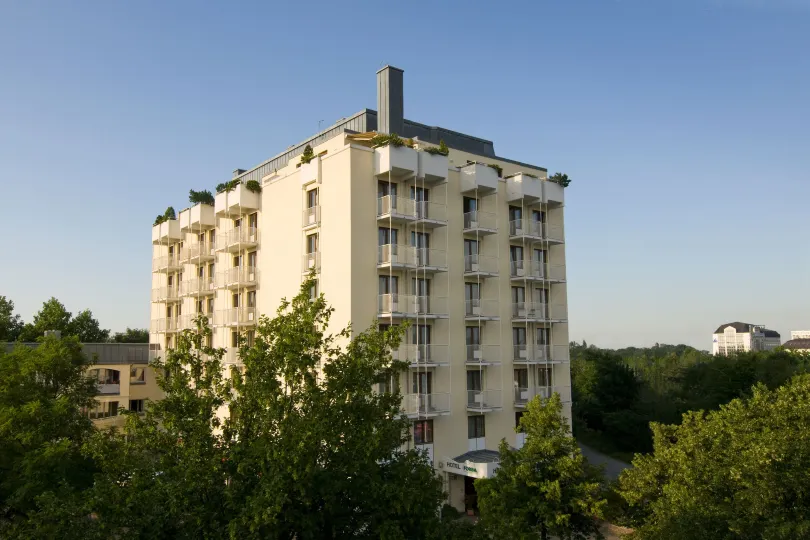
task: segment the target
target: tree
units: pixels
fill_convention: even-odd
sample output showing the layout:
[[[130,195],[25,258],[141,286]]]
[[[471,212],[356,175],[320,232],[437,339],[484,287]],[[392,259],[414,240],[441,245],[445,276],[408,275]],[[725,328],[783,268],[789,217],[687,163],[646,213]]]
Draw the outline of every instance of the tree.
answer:
[[[630,506],[638,528],[634,537],[641,539],[663,539],[699,538],[714,539],[781,539],[810,537],[810,492],[806,489],[810,482],[810,439],[810,375],[800,375],[775,391],[758,384],[749,399],[736,399],[712,412],[695,411],[685,414],[680,426],[653,424],[654,452],[648,455],[638,455],[633,462],[634,468],[624,471],[620,479],[620,493]]]
[[[176,347],[168,351],[166,360],[157,359],[152,363],[165,398],[148,404],[145,415],[129,414],[122,432],[100,432],[87,449],[100,470],[92,490],[88,490],[81,504],[82,512],[66,523],[61,533],[79,529],[83,537],[116,538],[227,538],[227,464],[229,443],[222,433],[222,422],[218,415],[230,396],[230,384],[225,376],[221,360],[224,351],[203,346],[210,329],[200,326],[197,331],[185,330],[178,338]],[[98,517],[90,523],[80,517],[92,512]]]
[[[558,184],[562,187],[565,188],[569,186],[571,182],[567,174],[557,172],[555,174],[548,178],[549,181],[554,182]]]
[[[20,334],[24,325],[19,314],[14,314],[14,304],[12,300],[8,299],[4,296],[0,295],[0,342],[7,342],[16,341]]]
[[[149,343],[149,329],[134,329],[127,327],[126,332],[117,332],[112,336],[112,341],[116,343]]]
[[[93,406],[97,390],[96,383],[84,374],[91,362],[81,354],[81,346],[75,338],[46,338],[36,349],[19,343],[10,353],[0,352],[0,502],[0,536],[29,538],[28,525],[42,510],[47,500],[69,499],[92,483],[93,465],[81,452],[81,447],[95,431],[91,422],[81,409]]]
[[[234,516],[230,526],[231,536],[273,538],[425,538],[437,527],[437,509],[442,498],[440,482],[424,456],[412,450],[402,451],[402,445],[407,441],[409,421],[400,412],[401,395],[398,390],[375,391],[379,384],[396,378],[407,366],[391,359],[390,350],[399,344],[401,330],[378,331],[375,327],[352,337],[348,327],[333,335],[326,334],[332,310],[321,296],[311,302],[309,293],[314,281],[308,278],[293,301],[283,301],[274,319],[261,318],[253,347],[242,349],[245,374],[234,377],[237,394],[231,405],[232,422],[226,423],[226,431],[237,444],[233,453],[231,484]]]
[[[82,343],[93,343],[106,342],[109,338],[109,330],[101,329],[98,321],[92,316],[92,312],[88,309],[80,312],[74,317],[58,299],[52,297],[44,303],[42,309],[33,317],[33,322],[25,325],[19,337],[24,341],[35,341],[47,331],[53,330],[60,331],[63,336],[76,336]]]
[[[562,416],[562,404],[557,393],[544,402],[538,396],[529,403],[528,409],[520,421],[520,429],[526,433],[526,442],[520,450],[512,450],[504,439],[500,444],[501,462],[493,478],[475,480],[481,517],[481,525],[498,538],[535,538],[539,535],[544,540],[553,536],[568,539],[602,538],[596,519],[601,516],[606,501],[601,498],[601,474],[585,461]]]

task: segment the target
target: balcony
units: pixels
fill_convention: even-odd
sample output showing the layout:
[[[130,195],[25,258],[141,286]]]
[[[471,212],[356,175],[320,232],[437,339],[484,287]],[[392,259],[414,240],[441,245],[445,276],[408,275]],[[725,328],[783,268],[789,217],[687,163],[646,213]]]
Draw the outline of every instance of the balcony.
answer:
[[[485,236],[497,233],[497,215],[492,213],[477,211],[471,211],[463,214],[463,234],[467,234],[479,236]]]
[[[544,194],[544,202],[550,205],[564,205],[564,188],[556,183],[545,180],[542,182]]]
[[[184,247],[180,251],[180,263],[213,262],[216,258],[215,247],[213,244],[206,242],[203,243],[197,242]]]
[[[434,155],[423,151],[417,152],[418,160],[418,166],[417,177],[424,180],[426,184],[438,183],[447,179],[449,162],[448,157],[438,154]]]
[[[314,270],[316,273],[320,271],[320,252],[314,252],[312,253],[308,253],[303,255],[302,260],[302,273],[307,274]]]
[[[528,387],[515,387],[514,392],[514,398],[515,408],[525,408],[534,397],[539,396],[544,399],[548,399],[553,393],[559,393],[562,403],[571,402],[571,388],[566,386],[532,386]]]
[[[379,177],[392,178],[400,178],[414,176],[418,170],[418,158],[416,150],[405,146],[399,147],[390,145],[383,147],[375,148],[375,174]]]
[[[150,330],[153,333],[174,333],[178,331],[179,327],[179,320],[175,317],[168,317],[153,320],[151,321]]]
[[[180,321],[180,328],[184,329],[197,330],[196,320],[201,316],[205,317],[204,327],[209,327],[213,326],[214,312],[203,312],[201,313],[197,313],[181,316]]]
[[[404,344],[392,352],[392,357],[396,360],[408,363],[412,368],[425,367],[436,367],[449,365],[449,347],[446,345],[434,344]]]
[[[502,399],[500,390],[467,390],[467,411],[482,413],[494,411],[502,408]]]
[[[249,191],[244,184],[239,184],[231,192],[222,192],[215,195],[215,212],[217,216],[224,216],[235,217],[257,211],[260,207],[260,194]]]
[[[320,225],[320,206],[316,206],[307,208],[303,211],[303,216],[302,229],[307,230],[316,227]]]
[[[518,240],[541,241],[543,238],[543,224],[542,222],[530,219],[510,220],[509,229],[510,240]]]
[[[475,254],[475,255],[465,255],[464,278],[481,278],[494,277],[498,275],[498,259],[493,257],[484,256]]]
[[[168,287],[163,287],[152,289],[152,293],[151,298],[152,302],[175,302],[180,300],[180,291],[178,287],[174,286],[166,286]]]
[[[162,273],[167,273],[176,272],[182,270],[182,265],[179,258],[175,255],[168,255],[154,258],[152,268],[153,272]]]
[[[450,393],[433,393],[431,394],[404,394],[401,403],[403,413],[410,418],[426,418],[450,414]]]
[[[466,346],[466,366],[479,366],[496,365],[501,363],[501,349],[500,345],[486,345],[475,344]]]
[[[539,302],[527,302],[513,302],[512,307],[512,320],[515,322],[543,322],[549,320],[549,313],[548,304]]]
[[[185,280],[181,283],[180,296],[199,297],[213,295],[216,289],[216,284],[213,278],[194,278],[189,280]]]
[[[219,273],[219,287],[223,287],[229,289],[234,289],[254,287],[257,285],[259,277],[258,269],[255,267],[248,267],[238,266],[229,268],[225,271]]]
[[[240,365],[241,361],[239,357],[239,347],[229,347],[225,349],[225,354],[222,358],[223,365]]]
[[[302,163],[298,169],[302,187],[313,183],[321,183],[321,170],[320,157],[316,156],[308,163]]]
[[[448,318],[447,303],[447,299],[440,297],[411,295],[389,294],[383,294],[378,296],[378,317],[385,318],[396,318],[443,319]]]
[[[224,251],[232,253],[240,252],[245,249],[252,249],[258,246],[259,240],[259,233],[256,227],[250,227],[244,226],[242,227],[237,227],[219,235],[216,247],[218,251]]]
[[[97,386],[98,394],[103,395],[120,395],[120,383],[99,383]]]
[[[565,282],[566,278],[565,265],[554,265],[550,264],[548,267],[548,271],[545,277],[546,280],[550,282]]]
[[[447,225],[447,216],[446,205],[427,201],[414,201],[415,219],[416,223],[425,228],[435,228]]]
[[[499,304],[498,300],[467,299],[465,303],[465,321],[470,322],[476,322],[495,321],[500,319],[499,314]]]
[[[257,319],[256,307],[248,307],[246,308],[232,308],[215,312],[214,317],[214,325],[222,327],[247,326],[255,326]]]
[[[521,173],[519,173],[506,178],[507,188],[507,202],[517,202],[522,200],[528,203],[538,202],[543,200],[543,185],[545,182],[536,177]]]
[[[207,230],[216,227],[216,219],[214,206],[203,204],[197,204],[180,212],[179,217],[181,231],[185,232],[187,231],[191,232]]]
[[[559,225],[546,223],[544,226],[544,231],[543,240],[551,244],[560,244],[564,243],[564,236],[563,227]]]
[[[421,273],[429,274],[447,271],[446,253],[442,250],[438,250],[397,244],[386,244],[378,247],[378,256],[377,269],[414,269]]]
[[[483,193],[497,190],[499,180],[497,172],[492,168],[485,164],[477,163],[473,163],[460,167],[460,185],[462,193],[476,192]]]
[[[400,197],[387,196],[378,197],[377,217],[378,221],[388,221],[394,223],[416,222],[426,228],[434,228],[447,225],[446,205],[425,201],[417,201],[412,199]]]
[[[167,245],[182,240],[182,234],[180,228],[180,222],[177,220],[170,220],[152,227],[152,240],[153,244]]]
[[[557,364],[569,362],[569,351],[567,345],[551,345],[539,343],[530,346],[523,344],[515,345],[513,362],[523,364]]]

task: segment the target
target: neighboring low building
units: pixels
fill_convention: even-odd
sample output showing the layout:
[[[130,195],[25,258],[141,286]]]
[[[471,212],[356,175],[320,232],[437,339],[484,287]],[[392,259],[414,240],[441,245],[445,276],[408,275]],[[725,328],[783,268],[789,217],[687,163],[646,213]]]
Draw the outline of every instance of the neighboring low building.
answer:
[[[739,322],[735,322],[722,325],[713,333],[712,354],[728,354],[736,352],[758,351],[771,350],[781,345],[781,338],[778,332],[767,329],[762,325],[758,325]]]
[[[810,337],[806,337],[804,338],[795,338],[788,341],[784,343],[783,347],[787,350],[797,352],[810,353]],[[792,337],[795,332],[792,332]]]
[[[804,339],[810,339],[810,330],[801,330],[797,331],[791,331],[791,340]]]
[[[156,380],[154,371],[147,366],[150,356],[150,344],[94,343],[83,345],[82,352],[93,361],[93,366],[87,371],[97,377],[99,393],[96,398],[98,403],[97,408],[85,411],[98,427],[121,426],[124,417],[119,415],[119,410],[126,409],[142,412],[148,400],[160,399],[161,393]],[[5,351],[11,351],[17,343],[5,343]],[[22,345],[34,348],[40,343],[26,342]]]

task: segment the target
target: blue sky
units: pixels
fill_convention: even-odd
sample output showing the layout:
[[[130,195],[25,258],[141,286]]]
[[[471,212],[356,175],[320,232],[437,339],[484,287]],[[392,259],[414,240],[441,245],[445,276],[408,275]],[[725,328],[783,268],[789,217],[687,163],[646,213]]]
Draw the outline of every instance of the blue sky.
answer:
[[[0,293],[13,299],[24,318],[29,319],[45,299],[56,295],[73,312],[89,307],[105,327],[147,326],[150,279],[150,224],[168,204],[184,208],[188,189],[210,189],[234,170],[255,165],[335,120],[376,104],[374,72],[386,62],[405,69],[405,109],[407,118],[492,139],[498,154],[567,172],[574,180],[565,197],[571,338],[605,346],[682,342],[708,349],[713,328],[733,320],[767,324],[786,336],[791,329],[810,328],[810,99],[810,0],[587,0],[515,2],[316,2],[269,5],[265,2],[45,2],[33,0],[0,3],[0,230],[5,231],[0,268]]]

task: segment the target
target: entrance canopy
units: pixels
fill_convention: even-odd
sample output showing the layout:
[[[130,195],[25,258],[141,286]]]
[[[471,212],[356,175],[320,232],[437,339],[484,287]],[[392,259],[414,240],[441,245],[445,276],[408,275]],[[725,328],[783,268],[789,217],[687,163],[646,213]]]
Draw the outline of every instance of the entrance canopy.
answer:
[[[498,451],[490,450],[473,450],[465,453],[453,459],[449,458],[445,458],[438,464],[440,469],[446,472],[476,478],[488,478],[492,477],[499,466],[500,459],[500,455]]]

